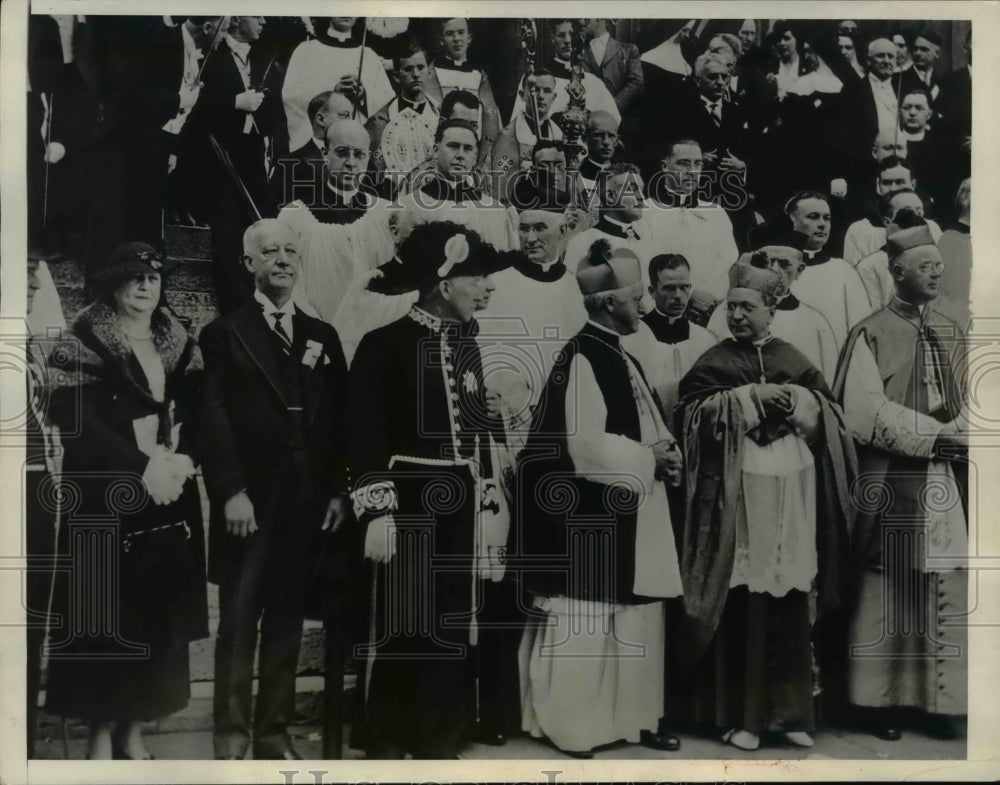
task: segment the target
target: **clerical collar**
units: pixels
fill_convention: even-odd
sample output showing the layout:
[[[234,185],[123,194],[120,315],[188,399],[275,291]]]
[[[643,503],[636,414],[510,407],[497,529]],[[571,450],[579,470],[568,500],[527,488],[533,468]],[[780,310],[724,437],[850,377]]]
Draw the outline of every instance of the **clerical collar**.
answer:
[[[593,180],[597,174],[609,168],[611,162],[600,164],[589,157],[583,161],[578,171],[586,179]],[[591,177],[590,174],[596,175]]]
[[[478,70],[469,61],[468,56],[460,62],[454,60],[446,55],[443,55],[441,59],[441,63],[435,67],[453,70],[467,72],[471,72]]]
[[[331,22],[330,27],[325,31],[317,31],[316,39],[324,45],[341,48],[353,48],[359,45],[353,36],[352,31],[341,32],[334,29]]]
[[[427,102],[426,96],[419,102],[414,102],[407,99],[400,95],[397,99],[397,104],[400,111],[402,111],[408,108],[411,109],[418,114],[422,114],[426,106]]]
[[[788,311],[797,309],[801,303],[795,295],[790,292],[778,301],[776,306],[777,310]]]
[[[661,343],[672,344],[682,343],[690,338],[690,323],[683,315],[678,317],[670,317],[654,307],[654,310],[643,317],[643,320],[650,329],[656,339]]]
[[[360,194],[357,188],[347,191],[343,190],[335,185],[331,180],[327,179],[326,183],[326,187],[331,191],[345,204],[350,203]]]
[[[561,59],[557,57],[553,57],[552,61],[550,61],[549,70],[555,76],[568,79],[572,72],[570,62]]]
[[[545,138],[558,140],[562,138],[560,134],[556,134],[556,127],[552,122],[550,117],[546,116],[541,122],[541,128],[546,132],[539,135],[539,125],[533,117],[529,116],[526,112],[522,112],[520,116],[528,132],[534,135],[536,140]]]
[[[900,129],[900,136],[910,142],[919,142],[924,140],[927,131],[926,127],[915,133]]]
[[[694,193],[681,193],[673,191],[666,187],[660,192],[655,195],[658,202],[667,207],[671,207],[694,208],[698,206],[698,201]]]
[[[757,348],[761,347],[773,340],[773,335],[769,332],[766,336],[760,339],[751,342],[751,345]]]
[[[916,305],[903,300],[896,294],[894,294],[890,303],[894,310],[906,317],[921,319],[925,312],[926,304]]]
[[[230,49],[244,62],[248,62],[251,44],[248,42],[239,41],[229,34],[227,32],[226,37],[226,41]]]
[[[420,191],[433,199],[450,201],[458,203],[468,200],[474,200],[479,198],[481,194],[470,175],[464,175],[459,182],[445,178],[440,172],[435,171],[432,177],[428,177],[420,187]]]
[[[531,261],[521,254],[517,254],[512,267],[529,279],[540,282],[554,282],[560,280],[566,272],[566,268],[562,261],[557,259],[539,264]]]
[[[602,212],[595,227],[596,228],[608,234],[618,237],[628,239],[638,239],[639,236],[635,229],[635,222],[630,223],[626,223],[613,218]],[[629,235],[629,229],[635,236]]]
[[[613,338],[616,343],[620,343],[621,335],[614,330],[588,318],[587,324],[595,328],[610,337]]]
[[[825,249],[820,249],[816,251],[803,250],[803,259],[807,267],[808,266],[815,266],[829,261],[832,257]]]

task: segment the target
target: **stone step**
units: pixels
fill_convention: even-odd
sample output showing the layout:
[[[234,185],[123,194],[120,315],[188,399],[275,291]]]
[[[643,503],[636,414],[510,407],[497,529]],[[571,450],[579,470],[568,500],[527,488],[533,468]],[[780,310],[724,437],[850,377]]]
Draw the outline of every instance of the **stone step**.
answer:
[[[193,683],[190,701],[184,708],[174,714],[145,724],[144,729],[147,734],[186,732],[212,730],[213,724],[212,704],[213,698],[212,683],[201,684]],[[294,724],[322,723],[324,681],[322,677],[299,677],[296,681],[296,692]],[[62,738],[62,718],[40,709],[38,717],[37,738],[42,741]],[[347,674],[344,680],[343,714],[345,721],[352,719],[358,678],[353,674]],[[75,718],[67,718],[66,733],[69,738],[85,738],[88,734],[88,727],[85,721]],[[256,678],[253,683],[253,694],[257,693],[258,683]]]
[[[197,335],[202,327],[219,315],[215,297],[211,260],[198,258],[176,259],[180,264],[170,273],[167,284],[167,301],[179,316],[190,320],[192,332]],[[50,271],[59,293],[63,311],[68,323],[72,322],[78,312],[87,304],[84,293],[84,276],[82,265],[72,259],[48,264]]]
[[[211,250],[211,237],[209,229],[200,227],[191,227],[172,225],[165,225],[164,230],[164,241],[168,256],[181,259],[197,259],[210,261],[212,257]]]

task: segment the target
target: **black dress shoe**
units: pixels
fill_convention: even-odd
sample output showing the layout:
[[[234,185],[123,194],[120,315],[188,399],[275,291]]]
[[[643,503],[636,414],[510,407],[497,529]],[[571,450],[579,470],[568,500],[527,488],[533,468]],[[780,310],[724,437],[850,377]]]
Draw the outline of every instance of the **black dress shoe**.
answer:
[[[649,748],[664,751],[668,751],[672,752],[680,749],[680,740],[675,736],[662,732],[657,732],[642,730],[640,737],[640,744]]]
[[[239,761],[244,760],[245,755],[229,754],[231,755],[226,755],[216,756],[216,760],[226,760]]]
[[[877,723],[872,728],[872,734],[878,738],[888,741],[896,741],[900,740],[902,734],[898,727],[893,724],[885,723]]]
[[[302,758],[290,744],[279,750],[259,748],[254,748],[253,755],[254,760],[301,760]]]
[[[930,715],[922,721],[920,726],[924,733],[932,738],[942,740],[953,740],[959,738],[959,733],[953,721],[947,717],[940,715]]]
[[[493,731],[483,728],[478,728],[469,738],[475,742],[491,746],[504,746],[506,743],[506,738],[501,732]]]

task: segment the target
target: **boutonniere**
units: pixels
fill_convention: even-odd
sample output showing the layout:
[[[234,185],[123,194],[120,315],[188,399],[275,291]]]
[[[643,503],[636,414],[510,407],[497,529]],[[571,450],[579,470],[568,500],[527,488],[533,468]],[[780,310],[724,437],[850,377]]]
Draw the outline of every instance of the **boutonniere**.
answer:
[[[314,340],[306,340],[306,348],[302,360],[302,364],[314,369],[317,362],[323,354],[323,348],[322,344]]]

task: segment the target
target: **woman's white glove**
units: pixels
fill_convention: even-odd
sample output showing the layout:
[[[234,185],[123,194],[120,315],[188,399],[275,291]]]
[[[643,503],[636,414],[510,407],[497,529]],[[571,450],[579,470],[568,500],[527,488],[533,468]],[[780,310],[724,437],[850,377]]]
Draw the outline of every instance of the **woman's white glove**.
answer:
[[[178,475],[178,470],[173,464],[170,455],[165,451],[157,451],[150,457],[143,475],[142,479],[154,503],[160,505],[170,504],[180,498],[184,482]]]
[[[377,563],[386,563],[392,559],[396,552],[396,528],[392,514],[388,514],[372,519],[369,523],[367,528],[364,549],[365,557]]]

